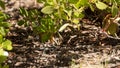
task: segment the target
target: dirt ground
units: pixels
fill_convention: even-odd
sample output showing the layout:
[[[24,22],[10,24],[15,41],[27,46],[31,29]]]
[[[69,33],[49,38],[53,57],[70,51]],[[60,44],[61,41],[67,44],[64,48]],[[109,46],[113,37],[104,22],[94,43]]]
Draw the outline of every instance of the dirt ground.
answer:
[[[6,10],[3,11],[11,16],[10,20],[8,20],[12,25],[11,29],[10,27],[10,32],[7,37],[9,39],[13,42],[13,50],[11,51],[9,51],[9,56],[5,64],[7,64],[11,67],[9,68],[120,68],[120,40],[118,39],[110,38],[106,37],[103,33],[100,33],[100,28],[96,27],[89,19],[84,19],[81,21],[85,22],[84,26],[79,28],[81,29],[80,30],[76,29],[67,29],[62,32],[58,33],[60,34],[62,38],[56,34],[54,38],[56,42],[52,42],[52,44],[50,41],[43,43],[41,43],[37,37],[38,36],[34,36],[33,32],[31,30],[24,27],[20,26],[17,25],[17,19],[19,15],[18,14],[18,8],[21,6],[25,6],[23,7],[29,8],[30,5],[34,5],[37,6],[34,4],[32,4],[34,0],[29,0],[30,3],[29,4],[26,0],[27,6],[24,2],[26,1],[20,0],[5,0],[6,2],[6,6],[7,6]]]

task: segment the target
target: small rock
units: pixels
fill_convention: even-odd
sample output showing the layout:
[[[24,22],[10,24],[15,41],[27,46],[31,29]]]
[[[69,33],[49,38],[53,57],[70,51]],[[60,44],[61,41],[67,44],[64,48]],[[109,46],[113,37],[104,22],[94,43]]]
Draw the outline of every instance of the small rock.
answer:
[[[14,65],[17,66],[19,66],[24,63],[22,62],[18,62]]]

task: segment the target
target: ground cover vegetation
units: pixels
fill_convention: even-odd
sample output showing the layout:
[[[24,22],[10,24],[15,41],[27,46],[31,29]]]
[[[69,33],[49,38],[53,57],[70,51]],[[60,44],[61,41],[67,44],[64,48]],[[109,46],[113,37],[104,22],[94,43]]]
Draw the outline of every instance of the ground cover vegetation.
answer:
[[[12,42],[11,41],[5,38],[8,32],[9,32],[10,23],[6,22],[6,20],[8,19],[9,16],[7,16],[7,15],[0,11],[0,68],[8,68],[8,65],[1,65],[3,63],[3,61],[5,61],[7,59],[7,56],[8,56],[8,52],[7,52],[8,50],[12,50]],[[0,5],[2,7],[2,9],[5,9],[5,5],[3,1],[0,0]],[[7,50],[7,51],[6,51]]]
[[[42,42],[46,41],[53,36],[53,34],[57,32],[58,28],[60,32],[64,30],[67,26],[72,26],[72,24],[75,24],[77,28],[78,27],[82,24],[80,24],[80,19],[84,18],[85,16],[85,9],[90,8],[90,10],[94,12],[96,10],[106,10],[103,12],[108,12],[106,13],[111,14],[112,17],[109,18],[114,18],[115,16],[117,17],[119,8],[118,9],[119,1],[113,0],[109,1],[109,0],[108,1],[104,1],[102,2],[98,0],[99,1],[95,0],[84,0],[86,1],[80,0],[81,1],[77,0],[75,1],[67,0],[63,1],[65,0],[58,1],[54,0],[50,0],[46,1],[38,0],[38,2],[43,3],[44,3],[44,7],[42,9],[40,13],[39,10],[34,9],[32,10],[28,10],[27,12],[27,9],[21,8],[20,9],[21,15],[24,17],[22,21],[21,19],[18,24],[20,25],[24,25],[23,24],[30,26],[31,24],[34,32],[35,31],[36,33],[41,35],[40,37]],[[103,27],[104,28],[108,28],[104,30],[110,33],[108,34],[115,35],[116,35],[118,26],[118,24],[114,23],[112,23],[111,24],[107,26],[108,22],[109,24],[110,22],[107,21],[107,23],[105,22],[101,23]],[[41,16],[40,17],[41,12],[45,15]],[[60,26],[62,26],[63,24],[64,26],[60,28]],[[47,23],[42,23],[42,22],[46,22]],[[103,3],[106,2],[107,4]]]
[[[112,39],[116,42],[118,43],[120,40],[120,33],[119,35],[120,29],[120,22],[119,24],[120,17],[119,19],[120,14],[119,10],[120,1],[118,0],[36,0],[34,1],[35,5],[42,4],[44,5],[41,7],[35,6],[30,8],[20,7],[17,10],[19,15],[19,19],[17,19],[17,23],[15,23],[17,26],[21,28],[22,27],[28,29],[30,29],[30,35],[28,31],[27,34],[29,37],[31,34],[40,41],[42,45],[43,42],[44,44],[49,41],[53,44],[57,46],[58,45],[64,45],[65,43],[69,45],[75,45],[79,42],[84,40],[82,40],[76,41],[76,35],[74,35],[74,33],[78,35],[83,35],[82,32],[78,32],[86,29],[85,27],[86,23],[92,23],[93,24],[89,26],[91,27],[93,25],[92,29],[95,29],[99,31],[97,32],[96,32],[92,35],[101,34],[105,35],[105,36],[104,40],[108,39]],[[16,43],[15,42],[8,40],[8,33],[10,33],[9,29],[13,26],[12,24],[7,21],[11,18],[6,12],[5,14],[3,10],[5,10],[6,6],[5,6],[7,3],[1,0],[0,1],[0,5],[2,9],[1,8],[0,15],[0,57],[0,68],[9,68],[9,66],[8,65],[4,65],[5,63],[5,61],[9,55],[8,51],[13,49],[14,51],[14,47],[12,47],[12,43]],[[75,63],[74,60],[69,60],[68,58],[66,66],[67,65],[72,65],[69,67],[73,68],[76,66],[81,67],[79,68],[83,67],[80,65],[82,64],[76,65],[76,61]],[[64,63],[60,62],[65,59],[61,59],[60,60],[60,56],[58,56],[59,58],[59,60],[56,65],[64,65]],[[99,64],[102,64],[101,68],[107,68],[107,61],[104,62]],[[103,45],[101,41],[100,43],[101,37],[99,40],[99,37],[97,42],[94,42],[97,45]],[[94,39],[92,37],[92,41],[90,41],[90,43],[87,41],[83,43],[83,41],[82,43],[84,46],[84,43],[90,44],[94,44],[93,43]],[[71,36],[69,40],[64,40],[62,39],[67,39],[67,35],[69,35],[70,34],[75,36]],[[56,35],[62,41],[61,43],[55,39]],[[84,22],[85,18],[89,19],[91,22]],[[72,55],[70,54],[68,55],[66,59],[70,56]],[[61,56],[61,58],[64,57],[62,56],[66,57],[66,55]],[[88,64],[88,68],[92,66]],[[65,31],[68,31],[68,33],[65,34]],[[73,58],[76,56],[74,55],[71,57]],[[70,41],[73,39],[74,39],[74,41]],[[85,35],[85,37],[87,36],[89,35]],[[20,33],[23,35],[25,34]],[[57,48],[60,49],[61,51],[61,48]],[[64,52],[67,53],[68,51]],[[89,32],[89,31],[90,30],[86,31]],[[113,43],[112,43],[112,44],[116,45]],[[78,38],[81,39],[83,38]],[[20,64],[15,64],[18,65]],[[72,32],[73,30],[73,34]]]

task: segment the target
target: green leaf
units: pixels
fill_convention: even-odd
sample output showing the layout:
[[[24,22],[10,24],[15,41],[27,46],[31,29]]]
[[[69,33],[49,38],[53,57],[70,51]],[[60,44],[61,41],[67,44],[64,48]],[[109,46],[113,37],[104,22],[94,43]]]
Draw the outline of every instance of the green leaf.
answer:
[[[69,3],[71,3],[75,4],[80,0],[68,0]]]
[[[91,10],[94,12],[94,8],[92,4],[89,4]]]
[[[70,18],[72,14],[72,10],[69,10],[71,11],[67,11],[69,12],[67,13]]]
[[[6,27],[10,27],[12,25],[8,22],[3,22],[3,26]]]
[[[3,21],[5,19],[4,16],[0,16],[0,21]]]
[[[78,10],[74,11],[74,17],[78,17],[76,18],[80,17],[78,18],[83,18],[82,15],[81,15],[84,10],[84,7],[79,8]]]
[[[85,7],[80,7],[77,11],[80,13],[82,13],[84,11]]]
[[[8,50],[12,50],[12,42],[9,40],[7,40],[3,42],[2,45],[4,49]]]
[[[0,48],[0,56],[3,55],[4,55],[4,50]]]
[[[2,62],[4,61],[8,58],[5,56],[0,55],[0,63],[4,63]]]
[[[73,21],[72,22],[76,24],[80,23],[79,22],[79,19],[73,19]]]
[[[0,32],[4,37],[6,34],[6,32],[4,27],[0,27]]]
[[[0,68],[2,68],[2,65],[0,63]]]
[[[10,17],[8,15],[3,13],[3,12],[0,11],[0,21],[2,22],[7,19]]]
[[[84,13],[80,13],[79,16],[80,18],[84,18],[85,17]]]
[[[5,2],[4,2],[0,0],[0,5],[4,10],[5,8]]]
[[[64,10],[64,11],[67,15],[65,16],[71,17],[72,15],[72,10]],[[66,15],[64,14],[63,14],[62,15]],[[62,17],[63,17],[64,16],[62,16]]]
[[[79,17],[79,13],[80,14],[78,11],[74,11],[74,15],[75,17]]]
[[[0,44],[1,44],[3,40],[3,36],[1,34],[0,36]]]
[[[41,11],[42,13],[47,14],[52,14],[54,10],[54,7],[52,6],[48,6],[44,7]]]
[[[18,23],[19,26],[23,25],[25,22],[24,20],[20,20]]]
[[[90,3],[94,3],[98,0],[90,0]]]
[[[6,60],[6,59],[8,57],[4,56],[4,52],[6,52],[2,49],[0,49],[0,63],[1,63]]]
[[[119,6],[120,4],[120,0],[112,0],[115,1]]]
[[[111,23],[107,30],[107,32],[111,35],[113,35],[117,32],[118,26],[116,23]]]
[[[76,4],[77,9],[78,8],[82,6],[87,6],[88,4],[88,0],[79,0]]]
[[[41,3],[43,1],[41,0],[37,0],[38,3]]]
[[[107,8],[108,6],[104,3],[99,1],[95,3],[97,8],[101,10],[103,10]]]
[[[20,12],[23,16],[27,17],[28,15],[28,11],[26,9],[22,8],[20,8]]]
[[[117,15],[119,10],[117,6],[114,4],[113,3],[111,11],[113,16],[113,17]]]
[[[49,40],[51,36],[51,34],[49,33],[44,33],[41,37],[41,41],[44,42]]]
[[[46,0],[46,2],[45,0],[46,4],[53,5],[54,5],[54,4],[53,0]]]
[[[0,26],[5,27],[10,27],[12,25],[10,23],[6,22],[2,22],[1,21]]]

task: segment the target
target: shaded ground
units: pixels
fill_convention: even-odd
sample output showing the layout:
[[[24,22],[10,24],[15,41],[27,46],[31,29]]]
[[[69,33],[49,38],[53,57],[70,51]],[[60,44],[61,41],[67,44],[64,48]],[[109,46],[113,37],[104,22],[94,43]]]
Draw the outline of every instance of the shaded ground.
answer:
[[[8,38],[12,40],[13,44],[13,50],[9,52],[10,54],[10,55],[7,62],[10,66],[10,68],[54,68],[65,67],[70,68],[70,67],[73,64],[78,67],[76,67],[76,68],[81,67],[77,65],[79,64],[83,64],[81,65],[83,66],[90,67],[85,65],[91,64],[90,65],[90,66],[95,65],[99,66],[100,65],[103,63],[108,62],[108,68],[113,67],[111,66],[119,65],[120,59],[119,54],[120,56],[120,50],[119,52],[120,45],[117,45],[113,46],[110,44],[105,44],[106,42],[108,43],[108,40],[104,41],[103,41],[98,38],[97,29],[96,31],[93,29],[86,29],[86,31],[84,27],[84,30],[79,30],[69,31],[61,33],[61,37],[62,36],[64,40],[57,42],[61,42],[61,44],[59,45],[54,44],[56,43],[45,42],[47,43],[41,43],[34,37],[33,37],[31,33],[31,31],[23,29],[19,29],[11,30],[11,34]],[[95,35],[95,32],[97,36],[93,36]],[[60,38],[55,38],[56,40]],[[118,42],[115,44],[119,44],[119,42]],[[115,40],[111,40],[109,41],[113,41]],[[96,68],[98,67],[94,67],[92,68]],[[85,63],[88,62],[88,64]],[[74,68],[75,67],[71,67],[72,68]],[[27,35],[30,34],[31,34],[31,35]],[[82,67],[84,68],[86,67]]]
[[[64,32],[60,33],[63,39],[61,39],[56,33],[55,39],[57,42],[57,44],[54,42],[52,43],[48,41],[49,42],[43,43],[39,42],[39,39],[35,36],[34,35],[30,29],[25,28],[17,26],[15,21],[17,16],[17,12],[15,10],[13,14],[11,10],[10,10],[8,14],[10,14],[12,18],[9,21],[14,25],[10,28],[10,32],[7,37],[9,39],[13,42],[13,50],[8,53],[10,54],[7,61],[6,62],[10,67],[11,68],[61,68],[81,68],[79,67],[86,68],[108,68],[119,68],[118,65],[120,65],[120,40],[116,40],[111,38],[107,38],[104,34],[100,33],[99,28],[93,25],[95,24],[91,23],[90,23],[89,19],[85,19],[88,20],[84,23],[86,23],[83,27],[79,27],[81,28],[80,30],[74,29],[68,30],[67,28]],[[23,1],[21,0],[16,0],[18,1],[14,1],[12,2]],[[12,4],[11,4],[11,5],[15,6]],[[58,44],[60,44],[60,45],[56,45]],[[9,3],[11,2],[10,0]],[[13,8],[8,8],[11,9]],[[9,0],[5,0],[7,1]],[[8,12],[7,10],[6,12]],[[9,7],[9,4],[8,5]]]

